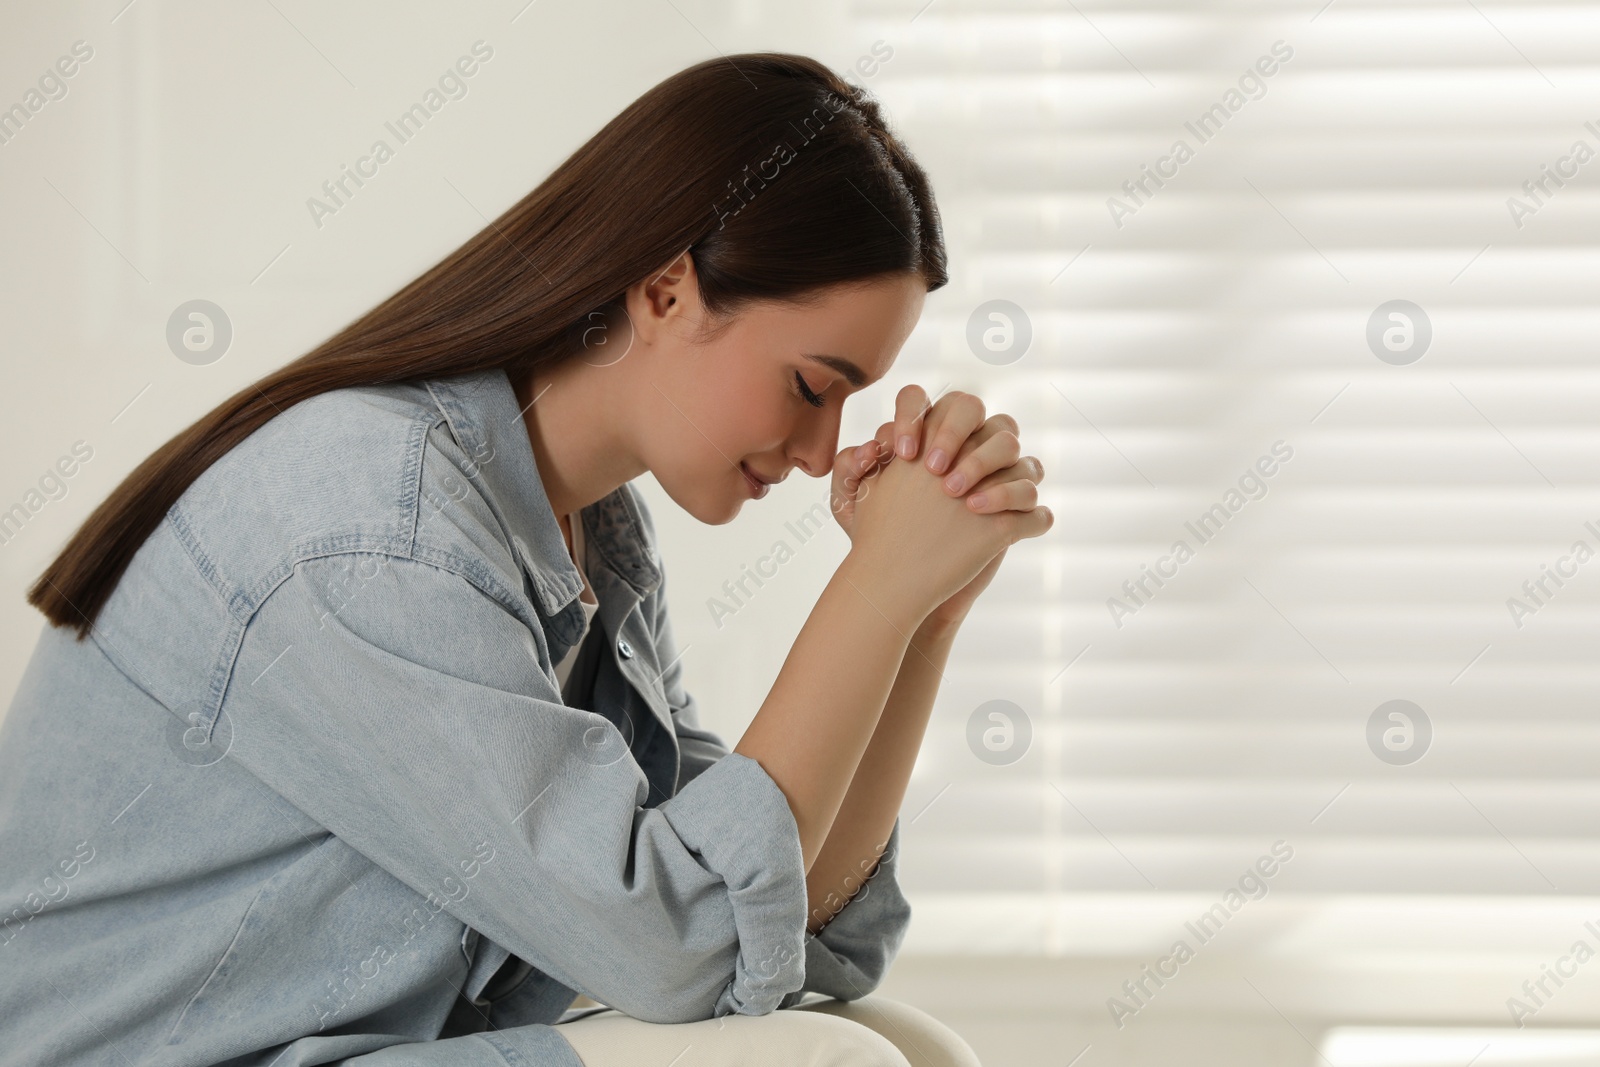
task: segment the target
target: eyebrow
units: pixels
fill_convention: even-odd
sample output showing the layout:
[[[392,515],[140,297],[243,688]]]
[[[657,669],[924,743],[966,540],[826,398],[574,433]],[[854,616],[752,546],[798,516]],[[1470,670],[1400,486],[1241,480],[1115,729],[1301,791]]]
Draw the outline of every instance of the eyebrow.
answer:
[[[866,374],[854,363],[844,358],[831,355],[803,353],[803,358],[822,364],[841,374],[854,386],[859,388],[867,383],[868,379]]]

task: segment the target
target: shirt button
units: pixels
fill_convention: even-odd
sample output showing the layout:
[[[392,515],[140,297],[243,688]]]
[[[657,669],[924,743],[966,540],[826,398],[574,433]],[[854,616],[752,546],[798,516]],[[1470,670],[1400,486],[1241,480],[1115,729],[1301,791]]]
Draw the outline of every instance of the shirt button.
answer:
[[[620,639],[618,645],[619,651],[623,658],[631,658],[634,653],[630,645],[625,639]]]

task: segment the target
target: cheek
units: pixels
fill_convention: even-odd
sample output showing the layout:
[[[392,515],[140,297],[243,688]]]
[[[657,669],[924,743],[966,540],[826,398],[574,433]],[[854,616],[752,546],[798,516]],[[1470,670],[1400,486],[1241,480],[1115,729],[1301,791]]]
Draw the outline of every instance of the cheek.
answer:
[[[804,414],[802,402],[786,394],[781,367],[748,354],[748,350],[730,344],[725,350],[703,350],[678,365],[678,372],[669,380],[660,381],[649,438],[651,467],[660,478],[671,478],[682,493],[697,496],[704,493],[719,498],[731,492],[742,492],[743,482],[737,463],[752,456],[764,456],[760,464],[773,469],[772,457],[797,428],[797,417]]]
[[[747,411],[741,409],[736,398],[720,387],[708,387],[687,395],[659,396],[648,433],[647,463],[660,481],[674,484],[680,492],[693,496],[708,494],[720,497],[739,484],[737,464],[754,450],[750,442]]]
[[[726,467],[729,459],[735,463],[749,455],[772,450],[792,431],[792,412],[780,383],[748,380],[748,376],[734,372],[709,380],[696,398],[691,431],[718,463]]]

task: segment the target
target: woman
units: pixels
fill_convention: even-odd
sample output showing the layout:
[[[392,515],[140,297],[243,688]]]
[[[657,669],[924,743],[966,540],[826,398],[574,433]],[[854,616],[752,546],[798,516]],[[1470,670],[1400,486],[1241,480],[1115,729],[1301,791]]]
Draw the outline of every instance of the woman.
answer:
[[[765,53],[704,62],[665,80],[627,108],[523,200],[441,262],[303,358],[241,391],[153,454],[98,508],[29,592],[49,620],[1,732],[0,1064],[546,1065],[676,1063],[976,1063],[955,1034],[921,1013],[870,994],[895,954],[910,913],[896,883],[897,813],[954,632],[1012,544],[1054,521],[1035,501],[1040,464],[1019,454],[1015,422],[958,393],[934,403],[910,386],[874,443],[836,452],[841,400],[887,373],[930,291],[946,283],[939,222],[925,175],[883,125],[875,106],[816,61]],[[700,521],[723,524],[793,468],[832,480],[831,501],[852,545],[735,750],[699,726],[665,608],[665,577],[650,513],[630,480],[647,471]]]

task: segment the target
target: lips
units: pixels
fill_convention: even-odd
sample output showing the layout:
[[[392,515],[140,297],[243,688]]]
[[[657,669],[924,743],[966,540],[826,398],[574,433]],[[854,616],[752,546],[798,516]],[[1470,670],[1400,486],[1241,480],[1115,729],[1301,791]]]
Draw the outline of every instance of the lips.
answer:
[[[770,485],[741,461],[739,466],[753,497],[759,499],[765,496],[769,491]]]

